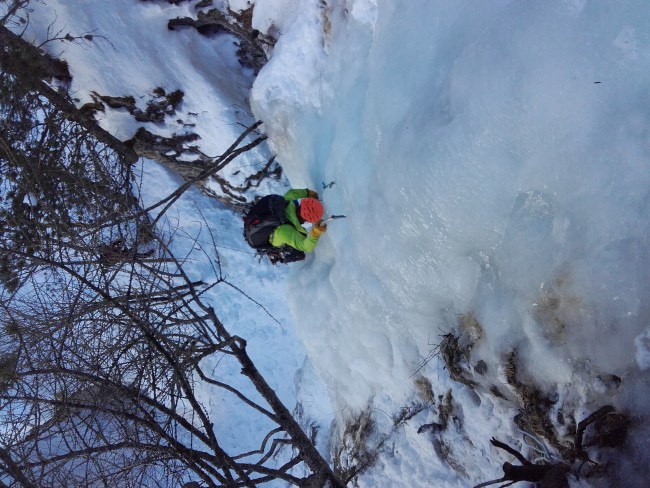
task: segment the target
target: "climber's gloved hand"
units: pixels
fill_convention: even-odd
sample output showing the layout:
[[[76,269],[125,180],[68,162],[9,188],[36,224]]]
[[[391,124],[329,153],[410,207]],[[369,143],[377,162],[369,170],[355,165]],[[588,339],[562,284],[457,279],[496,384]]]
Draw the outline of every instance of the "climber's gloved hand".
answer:
[[[307,189],[307,196],[308,198],[312,198],[319,199],[319,196],[317,192],[313,190],[309,189]]]
[[[322,222],[322,220],[317,221],[319,222],[314,223],[310,231],[313,236],[318,238],[322,234],[326,232],[327,230],[327,224]]]

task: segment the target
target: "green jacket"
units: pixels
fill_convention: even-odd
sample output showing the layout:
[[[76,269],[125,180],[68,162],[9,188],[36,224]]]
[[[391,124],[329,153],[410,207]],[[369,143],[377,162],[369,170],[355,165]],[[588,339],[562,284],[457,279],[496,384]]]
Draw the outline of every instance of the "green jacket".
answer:
[[[307,197],[308,193],[307,189],[290,189],[284,196],[285,200],[290,201],[285,211],[285,215],[290,223],[280,225],[274,230],[269,239],[271,244],[275,247],[279,247],[286,245],[298,250],[305,252],[312,252],[318,242],[319,238],[308,232],[301,224],[298,217],[296,206],[293,200],[301,199]]]

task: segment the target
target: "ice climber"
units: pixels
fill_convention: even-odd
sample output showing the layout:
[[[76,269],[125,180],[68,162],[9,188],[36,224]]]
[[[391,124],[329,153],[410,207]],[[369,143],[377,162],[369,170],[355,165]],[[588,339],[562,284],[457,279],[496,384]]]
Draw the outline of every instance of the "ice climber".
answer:
[[[249,245],[258,250],[258,254],[267,255],[272,263],[286,263],[303,260],[306,252],[312,252],[317,244],[321,235],[327,230],[327,224],[323,223],[324,207],[316,191],[309,189],[291,189],[282,196],[278,195],[268,195],[256,202],[247,213],[244,218],[244,235]],[[308,232],[302,224],[307,222],[313,224]]]

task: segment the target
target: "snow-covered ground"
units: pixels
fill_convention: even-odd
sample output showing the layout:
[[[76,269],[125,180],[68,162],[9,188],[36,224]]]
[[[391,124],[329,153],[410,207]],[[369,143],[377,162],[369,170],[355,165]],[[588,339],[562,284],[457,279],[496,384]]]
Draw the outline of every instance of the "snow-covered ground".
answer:
[[[493,435],[533,456],[512,420],[521,406],[506,358],[516,365],[517,381],[536,387],[550,400],[552,416],[580,421],[601,405],[610,404],[633,419],[626,447],[615,450],[592,449],[591,456],[612,461],[617,487],[647,484],[650,347],[650,254],[649,250],[650,170],[650,6],[647,0],[596,1],[580,0],[517,1],[439,0],[255,0],[254,27],[280,33],[272,58],[252,84],[251,104],[293,186],[319,189],[330,213],[348,215],[333,223],[312,257],[281,270],[256,262],[241,240],[238,220],[215,203],[193,194],[218,238],[227,275],[278,318],[283,328],[244,298],[216,296],[226,325],[249,340],[252,357],[289,405],[298,398],[323,426],[333,417],[341,425],[362,411],[371,411],[376,423],[375,442],[392,429],[401,408],[423,409],[393,433],[376,465],[360,477],[360,486],[465,486],[501,476],[500,464],[508,458],[488,444]],[[245,112],[253,75],[238,69],[231,37],[203,38],[193,30],[167,32],[166,19],[191,14],[191,5],[123,0],[49,0],[33,12],[35,33],[41,40],[50,21],[75,33],[93,31],[110,39],[95,46],[57,46],[71,62],[77,96],[87,102],[89,89],[108,95],[145,94],[157,86],[185,91],[182,117],[195,124],[204,152],[217,155],[242,131],[235,121],[250,122]],[[478,386],[473,390],[452,380],[437,356],[421,367],[448,331],[473,344],[465,373]],[[149,161],[144,166],[146,196],[154,200],[179,182]],[[187,198],[174,210],[180,224],[190,232],[199,231],[194,203]],[[134,128],[124,115],[112,110],[102,122],[126,138]],[[440,421],[448,390],[452,398],[449,424],[441,433],[417,428]],[[571,479],[572,486],[609,486],[610,481]],[[265,155],[252,153],[239,164],[259,164]],[[247,0],[230,0],[232,9],[245,8]],[[323,377],[331,399],[328,404],[318,378]],[[199,275],[209,270],[198,261],[193,272]],[[478,363],[487,366],[482,375],[472,370]]]
[[[168,31],[168,19],[196,15],[190,4],[170,5],[164,2],[65,0],[49,0],[45,3],[34,3],[27,38],[41,41],[57,33],[78,35],[90,32],[95,36],[93,43],[50,42],[44,48],[68,60],[74,77],[71,90],[81,104],[92,101],[90,91],[109,96],[133,96],[142,110],[158,86],[170,93],[179,88],[185,93],[180,109],[163,124],[137,124],[125,109],[107,110],[96,115],[101,124],[125,140],[132,137],[138,126],[145,125],[151,132],[165,136],[190,131],[200,135],[199,145],[204,153],[215,156],[221,154],[253,121],[247,101],[254,77],[250,70],[242,70],[235,55],[234,37],[226,36],[211,38],[201,36],[193,29]],[[318,404],[327,403],[327,393],[295,332],[286,302],[286,269],[276,268],[265,262],[259,263],[252,250],[243,242],[241,216],[225,209],[219,202],[191,189],[167,214],[161,228],[174,234],[173,246],[180,257],[189,254],[196,241],[203,250],[192,254],[184,265],[192,279],[203,279],[207,284],[215,280],[213,239],[217,246],[224,276],[233,286],[217,286],[206,296],[231,334],[238,335],[248,340],[247,352],[290,410],[296,405],[297,389],[293,379],[300,377],[306,407],[314,397],[325,399]],[[213,389],[207,388],[198,396],[210,410],[224,447],[246,451],[259,448],[258,437],[266,427],[247,417],[245,411],[231,409],[228,396],[213,398],[209,396]],[[179,177],[152,161],[143,160],[136,172],[142,174],[141,190],[148,205],[172,193],[183,182]],[[240,168],[261,170],[269,159],[268,148],[260,147],[241,156],[228,169],[233,172]],[[217,357],[206,358],[205,370],[218,366],[220,373],[236,382],[241,380],[240,368]],[[283,191],[286,184],[272,180],[261,183],[260,192]],[[328,406],[323,421],[327,425],[333,416]]]

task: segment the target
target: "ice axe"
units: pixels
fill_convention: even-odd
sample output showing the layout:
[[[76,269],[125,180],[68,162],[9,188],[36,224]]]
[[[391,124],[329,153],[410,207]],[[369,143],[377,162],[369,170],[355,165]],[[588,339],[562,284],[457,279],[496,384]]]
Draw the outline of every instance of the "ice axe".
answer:
[[[333,220],[337,219],[346,218],[346,216],[344,215],[332,215],[327,218],[323,220],[322,219],[322,223],[326,223]],[[335,181],[332,181],[327,184],[324,182],[322,182],[323,190],[328,189],[333,187],[336,183]]]
[[[326,223],[336,219],[346,218],[346,216],[344,215],[332,215],[327,218],[323,220],[322,219],[322,223]]]

